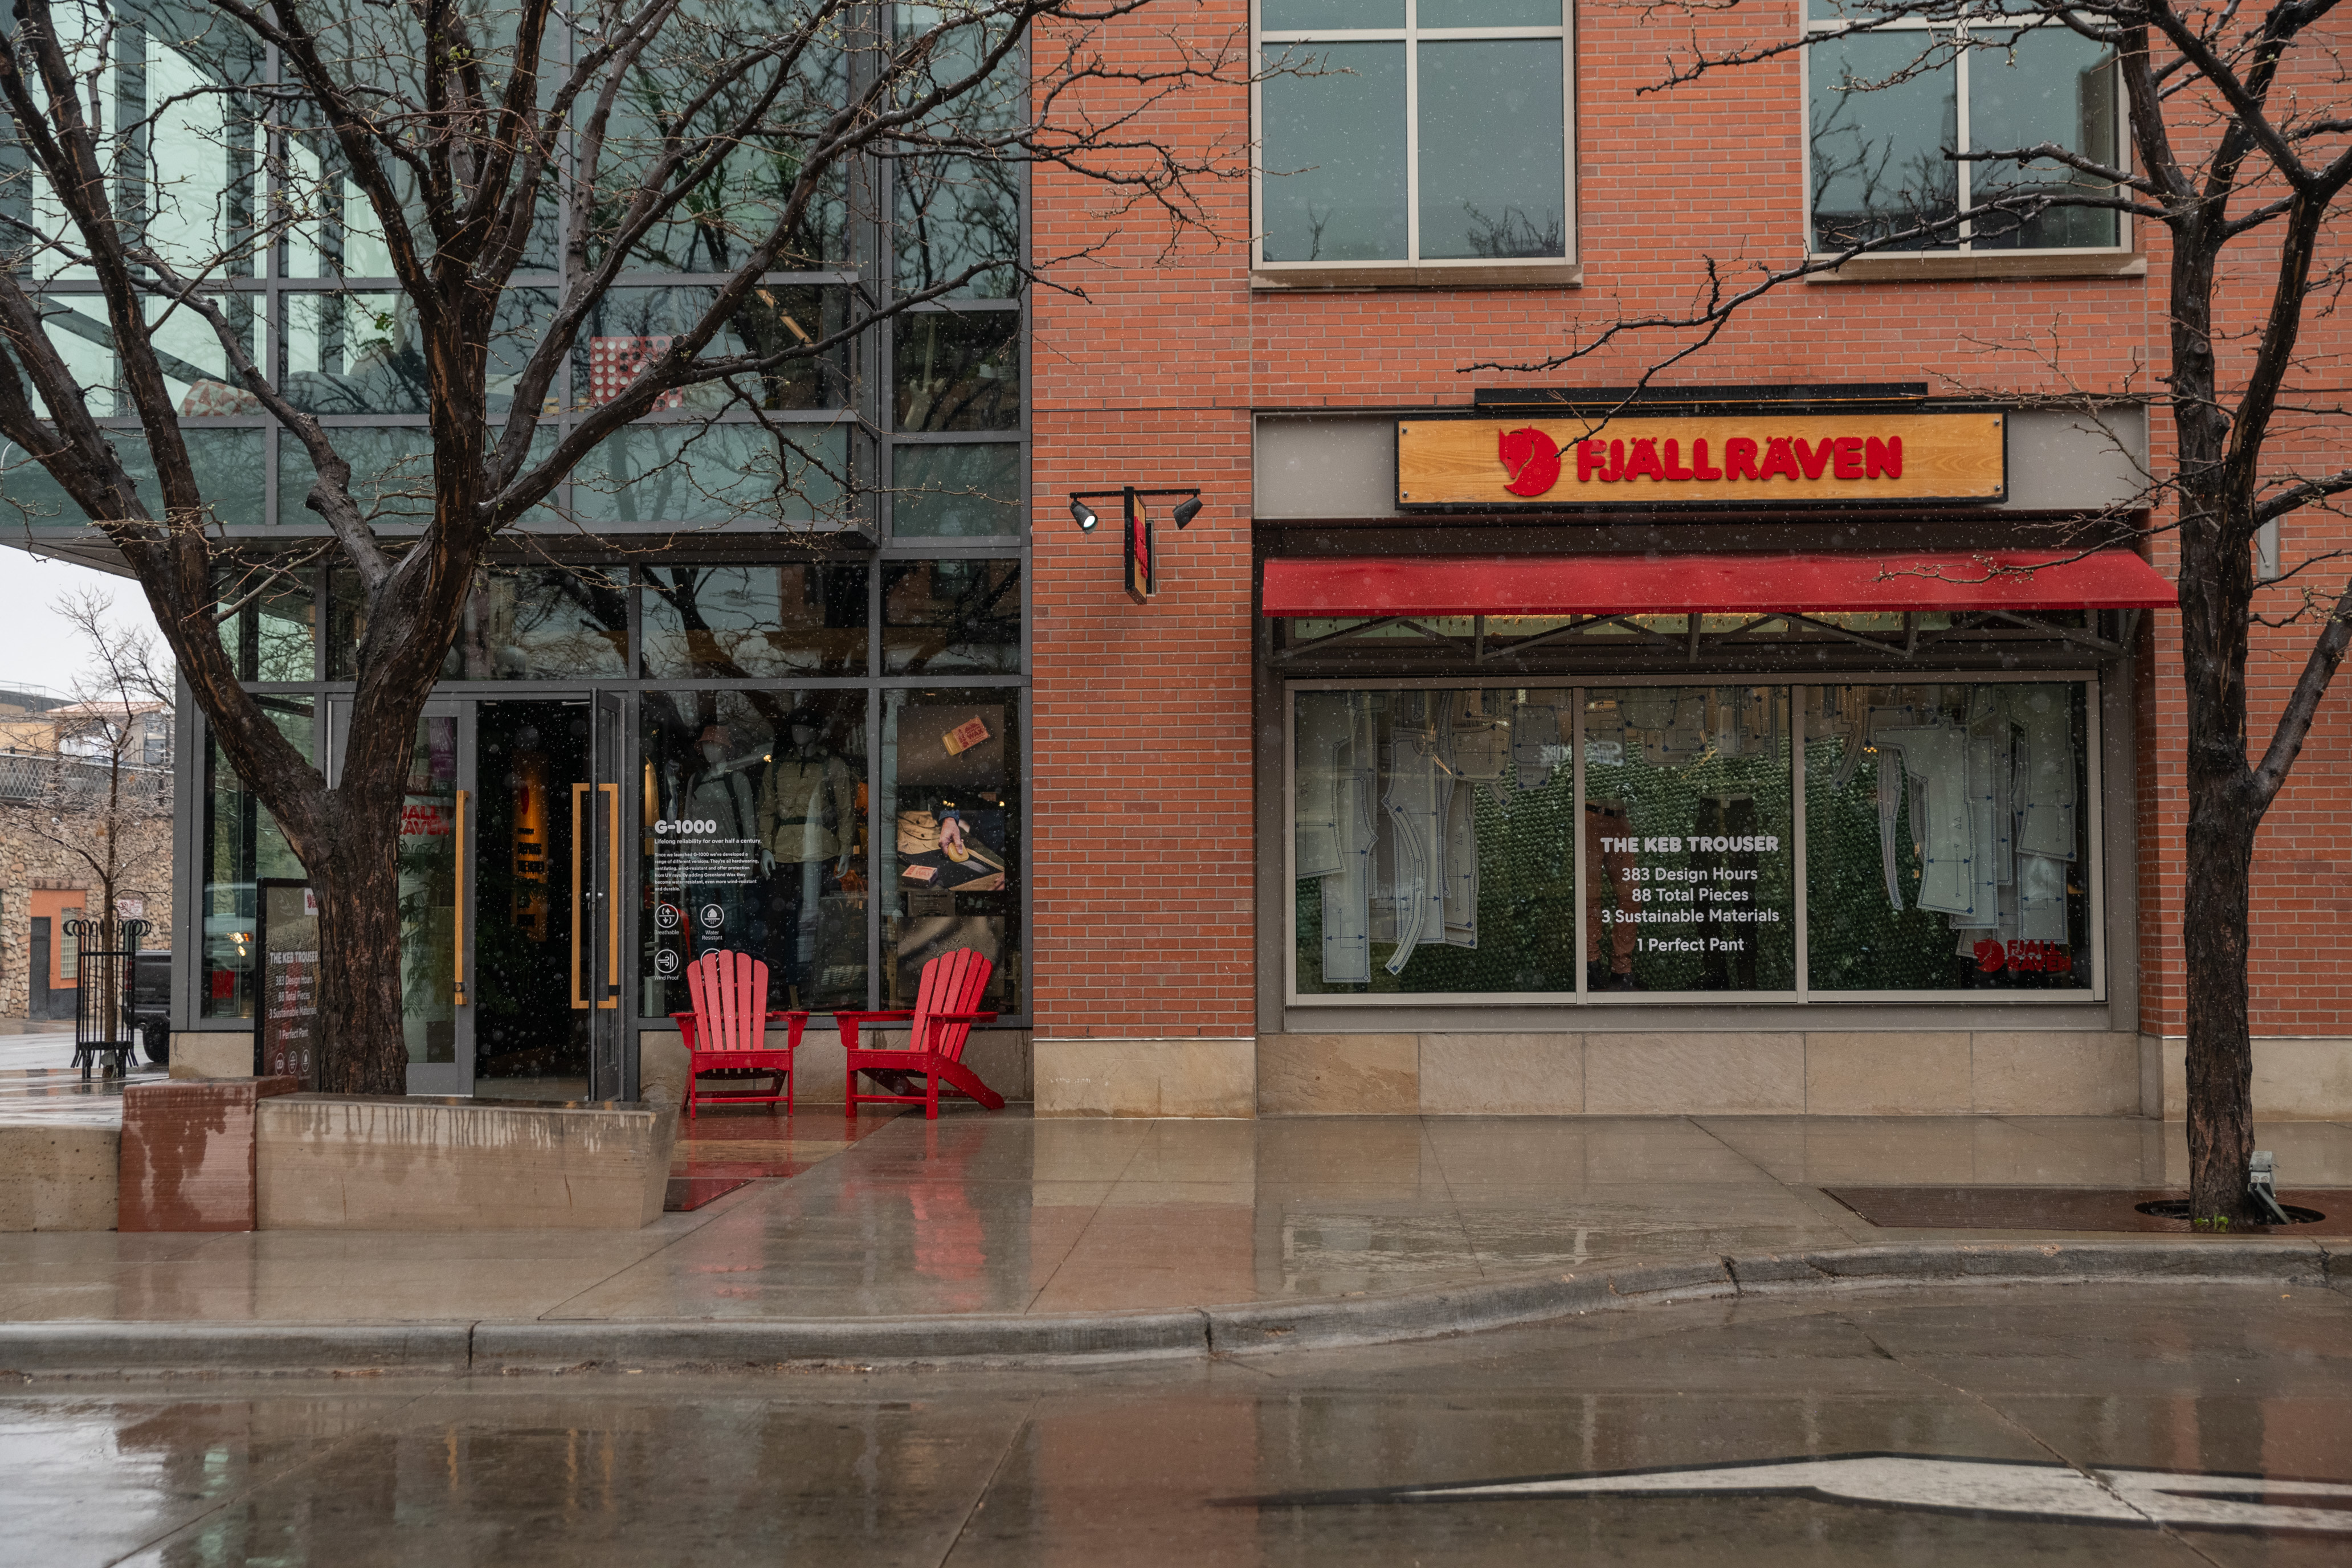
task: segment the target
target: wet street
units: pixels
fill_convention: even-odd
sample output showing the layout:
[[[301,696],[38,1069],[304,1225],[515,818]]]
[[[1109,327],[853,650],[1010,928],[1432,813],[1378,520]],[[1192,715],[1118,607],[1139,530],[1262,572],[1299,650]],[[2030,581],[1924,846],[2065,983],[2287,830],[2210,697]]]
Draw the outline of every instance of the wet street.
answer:
[[[1160,1369],[854,1370],[431,1379],[22,1383],[0,1400],[0,1480],[10,1564],[1035,1563],[2340,1563],[2352,1559],[2352,1300],[2331,1289],[2053,1287],[1689,1305],[1417,1345],[1267,1355]]]

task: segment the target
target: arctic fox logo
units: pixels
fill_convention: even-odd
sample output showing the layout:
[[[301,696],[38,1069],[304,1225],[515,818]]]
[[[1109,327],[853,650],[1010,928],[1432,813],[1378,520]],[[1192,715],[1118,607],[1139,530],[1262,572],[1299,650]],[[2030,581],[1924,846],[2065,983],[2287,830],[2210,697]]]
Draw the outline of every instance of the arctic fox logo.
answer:
[[[1536,497],[1548,491],[1558,481],[1561,469],[1559,452],[1555,441],[1535,427],[1523,427],[1498,435],[1498,458],[1510,477],[1505,488],[1513,494],[1524,497]]]

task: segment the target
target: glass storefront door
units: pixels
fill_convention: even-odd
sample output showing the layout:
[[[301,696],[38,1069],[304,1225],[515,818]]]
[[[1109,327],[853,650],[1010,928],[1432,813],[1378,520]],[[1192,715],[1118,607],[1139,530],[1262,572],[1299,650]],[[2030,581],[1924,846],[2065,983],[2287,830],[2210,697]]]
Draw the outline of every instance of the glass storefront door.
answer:
[[[549,1100],[619,1098],[625,1091],[621,990],[621,702],[609,693],[433,701],[422,716],[403,806],[400,858],[401,962],[409,1092]]]

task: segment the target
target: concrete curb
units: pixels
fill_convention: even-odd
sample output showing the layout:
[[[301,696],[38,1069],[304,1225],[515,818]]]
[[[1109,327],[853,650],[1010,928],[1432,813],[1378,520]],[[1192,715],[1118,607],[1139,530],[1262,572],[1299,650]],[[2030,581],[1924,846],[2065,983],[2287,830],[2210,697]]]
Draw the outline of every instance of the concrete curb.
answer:
[[[2336,1252],[2315,1242],[2214,1239],[2209,1241],[1897,1243],[1796,1252],[1704,1257],[1361,1296],[1139,1312],[808,1320],[668,1320],[342,1325],[56,1321],[0,1324],[0,1373],[79,1376],[422,1373],[486,1374],[655,1369],[729,1370],[802,1364],[1094,1363],[1171,1360],[1411,1342],[1682,1302],[1970,1286],[2234,1284],[2320,1288],[2352,1287],[2352,1247]]]

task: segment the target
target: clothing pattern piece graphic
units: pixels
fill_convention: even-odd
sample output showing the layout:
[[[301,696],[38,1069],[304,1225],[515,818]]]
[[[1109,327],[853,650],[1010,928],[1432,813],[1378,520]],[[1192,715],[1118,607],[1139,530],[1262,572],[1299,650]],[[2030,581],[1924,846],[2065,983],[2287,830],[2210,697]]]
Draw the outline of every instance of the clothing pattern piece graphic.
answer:
[[[1297,758],[1297,774],[1294,838],[1297,877],[1325,877],[1341,869],[1339,815],[1347,806],[1341,784],[1346,757],[1352,737],[1352,718],[1345,693],[1309,693],[1300,695]]]
[[[1970,909],[1952,914],[1950,923],[1955,930],[1990,931],[1999,924],[2000,877],[1997,858],[1990,848],[2003,836],[1998,827],[2000,801],[1995,781],[1996,769],[2007,763],[2006,749],[1962,731],[1966,750],[1966,785],[1973,853],[1970,857]]]
[[[2064,860],[2026,852],[2018,856],[2018,934],[2022,940],[2063,943],[2069,942],[2066,888],[2068,867]]]
[[[1427,736],[1408,735],[1391,741],[1388,748],[1389,775],[1384,799],[1394,844],[1395,947],[1384,967],[1392,974],[1402,973],[1420,942],[1443,937],[1444,799],[1434,745]]]
[[[1973,803],[1968,790],[1969,739],[1964,731],[1940,725],[1884,731],[1879,737],[1883,755],[1888,746],[1901,750],[1909,789],[1918,791],[1925,827],[1918,839],[1923,870],[1916,907],[1946,914],[1971,915],[1975,908]]]
[[[2022,731],[2023,749],[2017,847],[2020,852],[2072,862],[2076,856],[2077,808],[2070,694],[2062,688],[2028,687],[2013,694],[2009,701],[2011,717]]]
[[[1559,752],[1547,750],[1564,745],[1567,693],[1558,690],[1538,689],[1528,691],[1526,702],[1517,709],[1512,727],[1512,749],[1518,789],[1530,792],[1542,789],[1550,782]]]
[[[1444,943],[1473,949],[1476,948],[1480,866],[1475,830],[1475,788],[1465,780],[1446,781],[1440,898]]]
[[[1349,740],[1335,752],[1335,818],[1337,871],[1322,879],[1323,979],[1328,984],[1369,984],[1370,977],[1370,910],[1379,816],[1376,793],[1377,718],[1363,695],[1349,695],[1345,701]]]
[[[1915,710],[1905,706],[1872,707],[1856,720],[1856,735],[1868,735],[1870,746],[1874,747],[1883,878],[1892,909],[1899,914],[1905,907],[1897,865],[1896,826],[1906,790],[1906,770],[1900,747],[1884,741],[1884,733],[1910,725],[1916,719]],[[1923,837],[1919,817],[1923,802],[1917,792],[1913,791],[1914,842]],[[1864,748],[1857,746],[1853,753],[1857,759]],[[1853,770],[1843,769],[1841,779]]]

